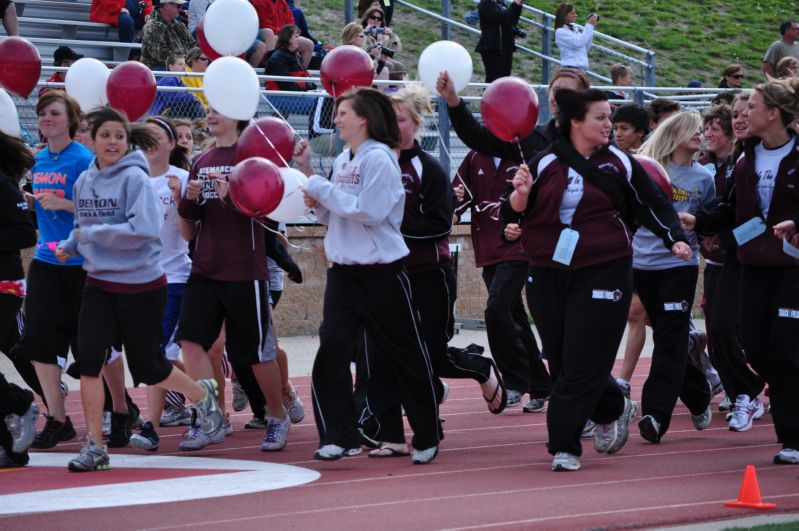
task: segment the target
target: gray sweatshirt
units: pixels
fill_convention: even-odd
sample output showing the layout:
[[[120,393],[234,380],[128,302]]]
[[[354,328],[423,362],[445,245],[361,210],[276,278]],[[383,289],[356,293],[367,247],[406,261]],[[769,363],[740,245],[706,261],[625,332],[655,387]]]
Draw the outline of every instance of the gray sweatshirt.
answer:
[[[699,210],[708,206],[715,198],[715,187],[713,175],[696,161],[689,167],[681,167],[669,162],[666,169],[671,181],[673,198],[672,204],[676,212],[686,212],[694,214]],[[691,259],[686,261],[676,257],[670,250],[664,247],[663,240],[644,227],[640,227],[633,238],[633,268],[643,270],[661,270],[684,266],[698,266],[698,246],[697,237],[694,231],[685,231],[693,252]]]
[[[58,246],[71,255],[81,254],[84,258],[83,266],[89,277],[104,281],[127,284],[141,284],[151,282],[164,275],[159,259],[161,250],[160,232],[163,221],[163,216],[157,195],[149,183],[149,164],[141,150],[124,155],[117,163],[102,169],[97,168],[96,158],[75,182],[73,193],[73,200],[76,208],[75,229],[79,229],[79,239],[75,230]]]
[[[402,183],[397,155],[387,146],[372,139],[361,145],[352,160],[350,150],[346,149],[336,158],[330,181],[320,176],[312,176],[307,186],[308,194],[321,204],[314,210],[319,222],[329,226],[324,242],[327,259],[334,263],[348,265],[384,264],[397,261],[409,254],[400,230],[404,212],[405,190]]]

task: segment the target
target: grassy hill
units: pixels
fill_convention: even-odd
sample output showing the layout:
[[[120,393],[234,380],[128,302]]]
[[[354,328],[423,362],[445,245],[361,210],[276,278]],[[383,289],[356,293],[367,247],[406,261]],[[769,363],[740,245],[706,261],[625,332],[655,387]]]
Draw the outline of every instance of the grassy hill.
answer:
[[[762,80],[760,69],[762,57],[769,44],[779,38],[778,26],[780,21],[795,15],[796,3],[783,0],[736,0],[730,1],[708,0],[699,2],[690,0],[594,0],[587,3],[576,3],[579,21],[591,11],[600,13],[599,31],[655,51],[657,62],[657,84],[663,86],[684,86],[689,80],[699,79],[709,86],[716,86],[723,69],[727,64],[735,62],[744,65],[746,72],[745,87]],[[440,25],[433,19],[415,14],[402,6],[396,6],[392,25],[403,42],[403,51],[397,57],[409,67],[409,72],[415,72],[416,59],[426,45],[440,38]],[[314,36],[328,44],[338,44],[344,18],[341,0],[297,0],[306,13]],[[514,72],[533,82],[540,81],[541,61],[516,53]],[[452,0],[452,17],[463,22],[463,15],[477,5],[471,0]],[[529,35],[521,43],[535,50],[541,50],[541,33],[531,26],[524,26]],[[591,51],[592,68],[606,75],[612,60]],[[477,37],[455,28],[453,38],[472,52]],[[557,1],[525,0],[528,5],[554,13]],[[438,13],[441,5],[437,0],[415,0],[415,4]],[[473,52],[476,82],[482,80],[483,68],[479,56]]]

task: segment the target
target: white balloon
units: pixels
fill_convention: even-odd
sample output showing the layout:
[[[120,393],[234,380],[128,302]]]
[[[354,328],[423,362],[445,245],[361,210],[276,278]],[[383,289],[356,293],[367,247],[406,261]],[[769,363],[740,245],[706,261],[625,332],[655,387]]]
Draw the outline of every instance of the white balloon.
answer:
[[[473,72],[473,63],[470,55],[464,47],[453,41],[443,40],[430,44],[422,53],[418,62],[419,79],[431,92],[436,93],[436,82],[441,71],[447,70],[457,92],[462,91],[471,80]]]
[[[253,68],[245,61],[237,57],[228,56],[217,59],[208,66],[205,73],[203,84],[203,91],[211,107],[222,115],[235,120],[249,120],[254,116],[258,106],[260,94],[260,88],[257,76]],[[217,0],[214,5],[221,0]]]
[[[284,190],[283,197],[278,207],[266,216],[274,221],[283,222],[290,222],[295,221],[304,216],[307,209],[304,203],[304,195],[301,189],[307,186],[308,178],[301,172],[294,168],[280,167],[280,173],[284,183]]]
[[[208,8],[204,17],[204,30],[206,38],[213,49],[222,55],[238,55],[247,51],[256,39],[259,27],[257,13],[253,6],[247,0],[216,0]]]
[[[21,132],[17,110],[11,98],[7,92],[0,87],[0,132],[13,137],[18,138],[21,136]]]
[[[78,101],[83,112],[88,112],[96,107],[107,105],[108,101],[106,91],[106,86],[110,71],[102,62],[93,58],[81,58],[70,66],[66,73],[65,82],[66,93]]]

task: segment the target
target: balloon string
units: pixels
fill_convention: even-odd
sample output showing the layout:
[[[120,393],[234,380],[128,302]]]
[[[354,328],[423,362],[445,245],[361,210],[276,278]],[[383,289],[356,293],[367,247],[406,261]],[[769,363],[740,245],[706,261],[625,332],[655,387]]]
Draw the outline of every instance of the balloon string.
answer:
[[[456,178],[459,179],[460,183],[464,188],[464,189],[469,195],[469,200],[464,202],[460,207],[464,207],[472,203],[474,199],[474,195],[460,174],[458,168],[455,173],[456,173]],[[450,152],[447,148],[440,130],[437,130],[439,141],[441,146],[444,150],[449,160],[451,165],[455,162],[454,161]]]
[[[514,141],[518,147],[521,158],[521,163],[526,163],[526,159],[521,145],[520,138],[518,135],[514,138]]]
[[[299,246],[291,243],[287,236],[277,230],[273,229],[267,225],[257,218],[250,218],[252,219],[266,230],[270,232],[285,239],[288,244],[291,248],[302,250],[312,250],[312,248],[307,246]]]
[[[291,130],[294,136],[298,138],[303,138],[291,125],[285,117],[269,100],[262,92],[260,96],[271,108],[278,116],[281,119],[286,123]]]
[[[290,167],[290,163],[286,160],[270,139],[264,132],[259,125],[255,119],[251,119],[250,122],[256,129],[266,141],[273,150],[278,156],[285,167]],[[292,174],[292,176],[298,186],[304,187],[304,184],[299,178],[296,174]],[[295,136],[299,136],[297,133],[283,117],[283,121],[289,126]]]

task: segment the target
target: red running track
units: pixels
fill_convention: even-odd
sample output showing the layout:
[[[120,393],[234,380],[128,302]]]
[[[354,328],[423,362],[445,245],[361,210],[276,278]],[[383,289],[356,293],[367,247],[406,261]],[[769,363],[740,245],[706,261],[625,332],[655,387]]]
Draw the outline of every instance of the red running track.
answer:
[[[764,500],[778,503],[777,512],[799,512],[799,467],[771,464],[772,457],[779,449],[768,413],[747,433],[731,433],[715,407],[711,428],[697,433],[684,406],[678,404],[670,431],[659,446],[642,441],[633,423],[629,442],[617,455],[597,455],[590,440],[585,441],[581,472],[550,472],[551,459],[544,446],[546,438],[545,414],[525,414],[517,407],[497,416],[488,413],[475,382],[450,380],[450,395],[442,410],[446,434],[439,457],[429,466],[413,466],[408,458],[372,459],[363,455],[329,463],[312,460],[317,438],[310,405],[308,378],[293,380],[308,407],[306,420],[292,428],[287,449],[281,453],[265,454],[259,451],[263,432],[242,429],[249,415],[244,412],[232,415],[236,432],[223,443],[188,455],[176,450],[182,429],[162,427],[161,455],[253,460],[295,465],[321,472],[321,478],[305,485],[257,493],[169,503],[71,511],[67,514],[47,512],[0,517],[0,529],[85,529],[89,526],[108,529],[348,529],[383,527],[387,529],[470,529],[474,528],[539,529],[645,528],[749,517],[756,512],[723,507],[723,501],[736,499],[746,465],[755,464]],[[3,494],[180,476],[187,472],[115,468],[108,472],[76,474],[55,468],[28,467],[0,472],[0,505]],[[78,396],[69,396],[68,409],[80,436],[85,432]],[[633,384],[633,398],[637,398],[650,360],[642,360]],[[76,440],[60,445],[51,451],[75,454],[81,445]],[[135,390],[134,397],[141,405],[145,403],[143,390]],[[125,453],[143,455],[131,447],[111,454]]]

